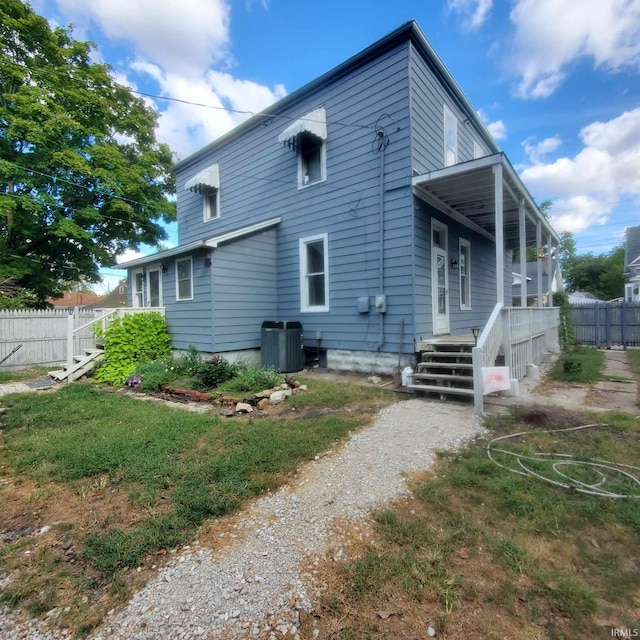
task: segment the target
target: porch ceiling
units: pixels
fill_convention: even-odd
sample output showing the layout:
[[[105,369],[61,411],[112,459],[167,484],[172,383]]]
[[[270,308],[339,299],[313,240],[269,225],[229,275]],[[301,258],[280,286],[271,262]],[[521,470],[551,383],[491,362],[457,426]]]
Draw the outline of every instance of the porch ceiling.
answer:
[[[533,200],[504,154],[501,153],[462,163],[414,177],[412,183],[417,195],[423,197],[437,206],[440,204],[445,211],[465,218],[471,226],[483,230],[485,235],[496,236],[495,221],[496,205],[494,168],[498,165],[502,165],[503,231],[506,247],[518,247],[520,229],[519,206],[520,201],[524,202],[526,220],[525,235],[527,244],[536,244],[536,222],[540,220],[543,232],[543,243],[549,234],[557,242],[559,238]]]

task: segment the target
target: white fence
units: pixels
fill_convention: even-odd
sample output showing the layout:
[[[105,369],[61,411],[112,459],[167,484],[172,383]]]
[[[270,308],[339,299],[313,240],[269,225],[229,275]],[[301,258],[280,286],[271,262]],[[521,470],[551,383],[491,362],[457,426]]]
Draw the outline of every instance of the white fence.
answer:
[[[77,308],[72,311],[65,309],[55,309],[31,311],[14,311],[4,310],[0,312],[0,371],[20,369],[35,365],[48,366],[53,365],[58,366],[67,361],[68,328],[70,324],[69,316],[72,316],[74,327],[81,327],[115,310],[113,309],[81,309]],[[94,329],[89,326],[76,333],[74,347],[77,353],[95,346]],[[164,308],[118,309],[121,314],[149,311],[155,311],[164,314]]]

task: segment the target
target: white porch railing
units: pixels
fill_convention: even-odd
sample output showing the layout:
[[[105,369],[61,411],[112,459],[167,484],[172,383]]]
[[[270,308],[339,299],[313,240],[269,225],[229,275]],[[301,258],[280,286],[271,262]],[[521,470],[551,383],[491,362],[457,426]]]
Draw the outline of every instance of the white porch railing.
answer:
[[[93,327],[99,324],[103,335],[105,330],[111,321],[116,318],[121,318],[127,315],[149,312],[155,312],[165,316],[165,307],[142,307],[138,308],[122,307],[113,309],[107,308],[94,310],[95,316],[92,320],[76,327],[76,314],[69,314],[67,328],[67,342],[66,353],[67,371],[71,370],[74,360],[74,354],[79,352],[88,347],[95,348],[96,344],[95,333]]]
[[[499,302],[495,307],[473,351],[474,395],[474,403],[477,411],[483,413],[483,384],[482,367],[495,366],[496,359],[501,353],[504,357],[505,366],[509,366],[511,380],[519,380],[525,377],[528,365],[541,365],[548,353],[556,353],[559,349],[559,333],[560,317],[558,308],[532,307],[504,307]]]

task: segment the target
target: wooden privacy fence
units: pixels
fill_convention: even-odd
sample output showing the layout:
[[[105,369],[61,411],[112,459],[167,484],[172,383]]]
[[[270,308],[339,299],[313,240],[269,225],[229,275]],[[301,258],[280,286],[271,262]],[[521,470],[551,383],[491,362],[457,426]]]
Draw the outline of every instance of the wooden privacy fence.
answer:
[[[53,365],[66,361],[68,316],[73,313],[76,325],[88,322],[94,318],[94,310],[76,309],[71,313],[68,309],[51,309],[47,310],[12,311],[8,310],[0,310],[0,361],[9,356],[1,366],[0,370],[13,370],[35,365]],[[80,338],[81,348],[91,348],[95,344],[93,334],[90,330]],[[18,345],[22,345],[13,354],[8,356]]]
[[[640,347],[640,303],[634,302],[608,302],[583,305],[572,305],[570,311],[570,319],[573,325],[576,339],[579,344],[601,347]]]
[[[115,312],[119,315],[152,311],[164,314],[164,307],[153,308],[85,309],[76,307],[73,311],[66,309],[55,309],[31,311],[18,311],[0,310],[0,370],[14,370],[36,365],[48,366],[53,365],[58,366],[68,361],[69,356],[68,352],[69,334],[72,333],[72,345],[74,353],[81,353],[86,349],[94,348],[96,344],[92,322]]]

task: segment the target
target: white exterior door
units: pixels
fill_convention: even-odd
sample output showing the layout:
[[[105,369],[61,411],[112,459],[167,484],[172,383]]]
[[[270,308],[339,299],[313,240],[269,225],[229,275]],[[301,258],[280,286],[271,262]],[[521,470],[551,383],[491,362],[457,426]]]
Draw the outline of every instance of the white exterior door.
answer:
[[[149,268],[147,272],[147,292],[148,290],[147,306],[154,307],[158,307],[162,306],[162,289],[161,285],[162,281],[161,268]]]
[[[446,334],[450,333],[449,310],[449,291],[447,249],[447,227],[433,220],[432,225],[432,287],[433,335]]]

